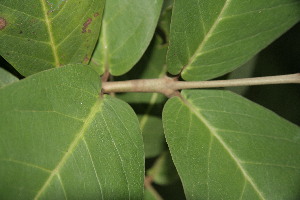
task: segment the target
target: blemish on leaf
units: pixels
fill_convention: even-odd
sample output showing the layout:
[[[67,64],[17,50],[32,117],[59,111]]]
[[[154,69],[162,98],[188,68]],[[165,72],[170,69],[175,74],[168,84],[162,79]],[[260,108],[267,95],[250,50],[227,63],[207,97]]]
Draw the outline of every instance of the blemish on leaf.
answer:
[[[5,19],[1,17],[0,18],[0,30],[2,30],[6,27],[7,23]]]
[[[87,55],[86,55],[83,62],[86,63],[88,63],[90,59]]]
[[[91,24],[92,20],[91,18],[88,18],[86,22],[83,24],[82,33],[86,33],[87,31],[88,26]],[[89,30],[89,32],[90,32],[90,31]]]
[[[97,13],[94,14],[94,17],[100,16],[99,15],[98,11]]]

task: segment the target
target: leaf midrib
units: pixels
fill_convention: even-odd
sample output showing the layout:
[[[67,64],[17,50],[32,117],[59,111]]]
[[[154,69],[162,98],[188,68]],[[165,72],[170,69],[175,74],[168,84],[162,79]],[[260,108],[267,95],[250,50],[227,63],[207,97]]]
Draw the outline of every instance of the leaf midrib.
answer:
[[[224,13],[228,7],[232,0],[226,0],[225,4],[224,5],[219,14],[214,23],[211,27],[207,33],[204,37],[202,41],[199,45],[198,47],[190,59],[189,59],[187,64],[183,67],[182,72],[183,73],[185,69],[191,65],[194,61],[198,55],[203,49],[206,43],[211,36],[214,31],[218,25],[218,24],[222,18],[222,17]]]
[[[205,117],[198,112],[197,111],[198,109],[189,101],[183,96],[181,96],[181,100],[188,108],[191,112],[195,114],[195,115],[207,128],[210,131],[211,135],[215,137],[227,152],[236,164],[238,168],[239,168],[245,179],[253,188],[260,198],[264,200],[266,199],[263,195],[258,188],[256,184],[249,175],[247,171],[244,169],[239,160],[229,147],[226,144],[223,140],[218,134],[216,130],[210,123],[210,122],[205,119]]]
[[[51,47],[52,50],[55,63],[55,67],[59,67],[60,65],[59,56],[58,58],[57,48],[55,44],[54,37],[52,31],[52,27],[50,19],[49,19],[46,5],[46,1],[42,0],[40,0],[40,4],[41,3],[44,15],[45,25],[46,23],[47,30],[49,37],[49,43]]]
[[[40,198],[43,193],[47,188],[50,184],[53,178],[57,173],[58,175],[60,170],[64,165],[65,163],[73,152],[89,127],[92,122],[95,118],[96,114],[101,111],[102,100],[97,99],[95,103],[91,108],[91,109],[84,122],[82,127],[77,134],[76,134],[74,139],[70,145],[66,152],[56,166],[51,172],[48,178],[43,185],[34,198],[36,200]]]

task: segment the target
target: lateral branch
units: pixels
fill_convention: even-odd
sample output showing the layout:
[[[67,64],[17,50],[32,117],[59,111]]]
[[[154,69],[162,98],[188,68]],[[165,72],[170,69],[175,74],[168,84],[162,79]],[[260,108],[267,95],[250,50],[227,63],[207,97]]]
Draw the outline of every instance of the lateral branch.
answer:
[[[300,72],[295,74],[286,75],[272,76],[261,77],[238,79],[224,80],[202,81],[179,81],[175,79],[168,77],[161,78],[157,79],[144,79],[123,81],[109,82],[102,82],[102,92],[105,93],[135,92],[158,93],[162,93],[168,97],[170,97],[178,95],[178,91],[184,89],[210,88],[227,87],[233,87],[246,86],[259,85],[282,84],[300,84]]]

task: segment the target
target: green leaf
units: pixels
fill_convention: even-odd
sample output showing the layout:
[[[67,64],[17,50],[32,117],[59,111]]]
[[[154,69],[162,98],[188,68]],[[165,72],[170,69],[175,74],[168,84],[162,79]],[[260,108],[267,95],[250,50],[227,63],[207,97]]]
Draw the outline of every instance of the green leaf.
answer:
[[[214,1],[204,1],[192,0],[188,1],[182,0],[176,0],[174,4],[172,17],[170,41],[170,45],[167,58],[168,70],[171,74],[177,74],[181,72],[183,79],[188,80],[205,80],[217,77],[233,70],[245,62],[299,21],[300,17],[299,0],[281,0],[263,1],[259,0],[245,1],[220,0]]]
[[[102,16],[105,0],[87,0],[83,1],[71,0],[27,0],[25,4],[23,1],[11,1],[1,1],[0,6],[0,22],[5,26],[0,28],[0,55],[2,56],[19,71],[22,75],[26,76],[48,69],[53,68],[72,63],[88,63],[99,34]]]
[[[152,38],[158,21],[163,0],[126,0],[128,1],[120,0],[111,0],[106,3],[100,38],[90,64],[100,75],[107,69],[113,75],[118,76],[123,74],[130,70],[134,66],[144,53]]]
[[[157,199],[154,192],[146,188],[145,190],[144,197],[143,199],[146,200],[157,200]]]
[[[159,24],[158,25],[161,30],[162,31],[163,31],[166,41],[165,40],[166,44],[169,40],[170,30],[171,19],[172,13],[173,0],[165,0],[163,6],[161,15],[159,20]]]
[[[139,120],[140,118],[140,126],[143,136],[144,147],[145,153],[145,157],[148,158],[158,156],[165,148],[165,140],[163,132],[163,127],[161,118],[155,116],[151,116],[150,113],[145,113],[144,115],[140,115]]]
[[[19,79],[12,75],[12,74],[1,68],[0,69],[0,88],[6,85],[8,85],[12,83],[17,82]]]
[[[178,174],[175,167],[170,154],[169,152],[164,152],[157,160],[152,168],[147,171],[147,175],[152,177],[154,182],[157,184],[162,185],[169,185],[179,180]]]
[[[135,199],[141,199],[143,195],[144,165],[143,145],[137,117],[128,105],[120,100],[108,96],[100,97],[99,94],[101,89],[98,74],[88,66],[72,65],[39,73],[23,80],[0,89],[0,131],[1,135],[0,146],[0,199],[118,199],[122,198]]]
[[[262,107],[237,95],[227,91],[209,90],[188,90],[182,92],[182,98],[176,97],[169,100],[163,112],[163,119],[166,136],[173,160],[181,178],[187,199],[286,199],[297,199],[300,194],[299,190],[300,182],[300,128]]]

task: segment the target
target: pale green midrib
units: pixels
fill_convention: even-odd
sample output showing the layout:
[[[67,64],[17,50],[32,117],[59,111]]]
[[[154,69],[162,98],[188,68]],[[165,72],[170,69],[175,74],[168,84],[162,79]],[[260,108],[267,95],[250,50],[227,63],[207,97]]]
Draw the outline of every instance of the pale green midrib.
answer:
[[[199,112],[195,111],[198,109],[196,107],[183,96],[180,97],[182,97],[181,100],[182,101],[184,105],[186,105],[191,112],[195,114],[198,119],[205,125],[210,132],[212,136],[213,136],[217,139],[233,160],[242,173],[245,179],[246,180],[247,180],[261,199],[266,200],[266,199],[263,195],[259,190],[255,183],[248,174],[246,170],[244,169],[239,160],[236,156],[231,150],[217,133],[215,128],[211,125],[209,121],[206,120],[204,116],[202,116]]]
[[[219,14],[214,23],[211,27],[207,33],[204,37],[202,41],[199,45],[192,57],[188,60],[188,62],[183,68],[181,73],[184,73],[184,70],[192,64],[200,52],[201,52],[209,38],[210,38],[212,34],[218,25],[218,24],[222,18],[222,17],[224,13],[228,7],[232,0],[226,0],[226,1],[222,9]]]
[[[55,44],[54,37],[52,33],[52,27],[51,22],[48,16],[48,12],[46,6],[46,1],[44,0],[40,0],[40,4],[41,3],[44,15],[44,17],[48,33],[50,42],[50,44],[53,54],[55,63],[55,67],[59,67],[60,65],[59,57],[58,56],[57,52],[57,48]]]
[[[109,58],[108,52],[109,52],[107,40],[107,24],[105,20],[103,20],[102,23],[101,31],[103,44],[104,56],[103,63],[104,68],[104,72],[109,71],[111,73],[110,69]],[[100,40],[101,42],[101,39]]]
[[[40,198],[43,193],[47,188],[50,184],[54,176],[59,173],[60,169],[64,166],[65,163],[73,152],[76,147],[80,141],[83,137],[86,131],[87,130],[94,119],[97,113],[101,111],[101,107],[102,103],[103,102],[98,99],[97,100],[93,106],[91,108],[90,112],[86,118],[86,119],[82,127],[76,135],[74,139],[70,145],[68,149],[64,155],[56,166],[52,171],[48,178],[43,185],[34,198],[36,200]]]

